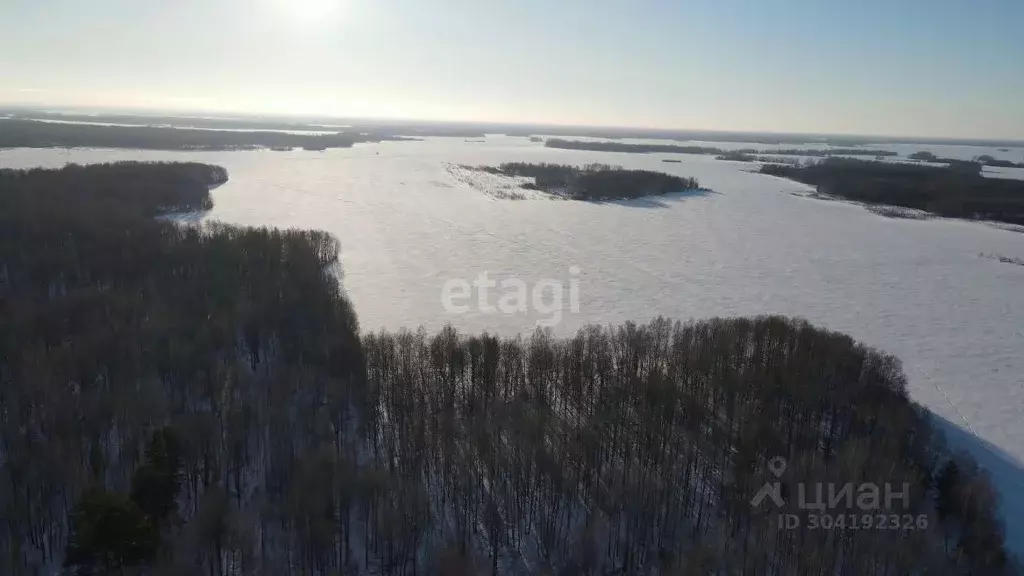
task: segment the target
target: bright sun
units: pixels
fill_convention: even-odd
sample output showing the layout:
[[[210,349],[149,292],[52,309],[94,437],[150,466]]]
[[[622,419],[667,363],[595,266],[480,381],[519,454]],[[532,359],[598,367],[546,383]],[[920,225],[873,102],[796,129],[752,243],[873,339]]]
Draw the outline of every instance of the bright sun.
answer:
[[[285,9],[290,12],[294,18],[305,23],[315,23],[325,19],[334,17],[340,11],[342,0],[285,0]]]

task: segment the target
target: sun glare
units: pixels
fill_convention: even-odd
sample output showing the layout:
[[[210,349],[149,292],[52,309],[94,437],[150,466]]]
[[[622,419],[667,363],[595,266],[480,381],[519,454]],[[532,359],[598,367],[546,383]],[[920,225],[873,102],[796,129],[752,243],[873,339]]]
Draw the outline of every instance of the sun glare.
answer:
[[[285,10],[289,12],[293,18],[305,24],[314,24],[337,16],[341,9],[342,0],[286,0],[283,4]]]

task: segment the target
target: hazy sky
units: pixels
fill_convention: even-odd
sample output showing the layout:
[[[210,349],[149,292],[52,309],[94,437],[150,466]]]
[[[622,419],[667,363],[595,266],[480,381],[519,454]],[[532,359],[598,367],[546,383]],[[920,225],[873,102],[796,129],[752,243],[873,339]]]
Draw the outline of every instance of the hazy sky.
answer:
[[[1024,138],[1024,0],[473,0],[0,0],[0,103],[254,111],[378,117],[642,126],[673,128]]]

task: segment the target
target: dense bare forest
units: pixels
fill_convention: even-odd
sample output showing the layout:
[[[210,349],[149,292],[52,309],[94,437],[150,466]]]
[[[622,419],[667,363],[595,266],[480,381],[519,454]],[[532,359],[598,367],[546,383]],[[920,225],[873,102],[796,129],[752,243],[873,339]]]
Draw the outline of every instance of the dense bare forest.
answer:
[[[760,173],[787,178],[816,186],[819,192],[871,204],[882,204],[923,210],[945,217],[991,220],[1024,225],[1024,182],[1010,179],[988,178],[981,174],[982,166],[979,162],[945,159],[940,161],[949,163],[949,167],[941,167],[831,158],[817,163],[805,166],[766,164],[761,166]]]
[[[363,334],[337,279],[339,244],[324,233],[212,226],[186,227],[151,217],[164,211],[209,208],[208,187],[228,177],[220,168],[199,165],[114,164],[49,171],[0,171],[0,574],[159,574],[731,574],[1011,574],[1017,569],[1004,550],[996,498],[984,474],[967,456],[951,454],[925,411],[908,400],[899,361],[835,333],[781,317],[594,326],[562,340],[541,332],[517,339],[461,335],[453,330]],[[900,513],[916,521],[869,529],[811,527],[800,504],[833,500],[803,489],[823,483],[897,486]],[[763,487],[775,484],[782,505],[752,503]],[[856,507],[828,508],[828,514],[865,513],[859,490]],[[787,513],[805,519],[798,528],[779,525]],[[875,501],[871,515],[895,511]]]

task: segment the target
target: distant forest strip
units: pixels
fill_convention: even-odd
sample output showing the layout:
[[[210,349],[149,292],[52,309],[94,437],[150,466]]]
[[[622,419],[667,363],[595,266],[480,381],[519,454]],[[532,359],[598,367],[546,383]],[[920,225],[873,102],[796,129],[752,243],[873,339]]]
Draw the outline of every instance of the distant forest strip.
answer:
[[[331,130],[339,124],[346,125],[346,132],[422,136],[482,137],[487,134],[502,134],[525,137],[540,135],[567,137],[663,139],[684,142],[746,142],[764,144],[805,144],[848,147],[887,143],[984,146],[1001,148],[1024,147],[1024,141],[876,136],[860,136],[824,134],[772,133],[656,129],[648,128],[536,125],[499,123],[458,122],[369,121],[362,119],[315,116],[249,115],[217,118],[160,114],[139,115],[104,111],[93,114],[67,113],[9,106],[0,108],[0,117],[7,115],[17,118],[85,121],[148,125],[157,124],[219,128],[310,130]]]
[[[737,154],[752,155],[762,154],[807,156],[822,157],[839,155],[854,156],[897,156],[897,152],[886,150],[877,150],[857,148],[841,148],[812,150],[794,149],[766,150],[750,149],[726,150],[715,147],[672,145],[674,144],[634,144],[618,142],[568,140],[554,138],[550,138],[545,143],[546,147],[565,149],[633,153],[671,153],[709,155]]]
[[[563,149],[597,151],[635,153],[643,154],[650,153],[673,153],[710,155],[723,153],[722,149],[712,147],[676,145],[672,144],[633,144],[618,142],[568,140],[556,138],[550,138],[545,141],[545,147]]]
[[[723,154],[716,156],[716,160],[747,162],[756,162],[779,163],[800,165],[800,158],[780,158],[775,156],[753,155],[749,153],[738,151],[730,151]]]
[[[927,411],[909,401],[899,360],[804,321],[772,316],[586,327],[570,337],[463,335],[454,330],[360,334],[357,318],[335,275],[340,245],[325,232],[209,225],[184,227],[153,217],[168,206],[203,208],[212,200],[197,184],[214,185],[228,175],[212,166],[123,164],[0,173],[0,527],[0,574],[136,574],[581,574],[612,573],[889,575],[916,574],[1014,574],[998,518],[998,500],[983,471],[966,455],[952,454]],[[838,531],[812,527],[801,504],[826,504],[831,517],[857,518],[863,528]],[[759,492],[776,484],[779,502],[752,503]],[[797,514],[803,521],[791,529],[779,528],[780,514]]]
[[[761,173],[790,179],[815,186],[820,193],[872,204],[882,204],[923,210],[943,217],[990,220],[1024,225],[1024,181],[983,177],[979,163],[957,161],[948,167],[939,167],[832,158],[805,167],[770,164],[761,166]]]
[[[625,169],[604,164],[589,164],[582,167],[549,163],[531,163],[509,162],[496,167],[484,166],[475,168],[483,171],[513,177],[534,178],[534,183],[527,183],[524,187],[560,195],[575,200],[606,200],[627,199],[700,189],[700,183],[694,178],[681,177],[654,171]]]
[[[985,166],[1007,168],[1024,168],[1024,162],[1015,162],[1007,160],[996,159],[990,156],[980,156],[977,160]]]
[[[66,123],[72,122],[105,123],[120,124],[140,126],[218,129],[275,130],[338,132],[340,127],[294,121],[265,119],[257,117],[223,118],[192,116],[146,115],[138,114],[122,114],[110,113],[97,115],[32,111],[15,113],[14,118],[29,120],[47,120]]]
[[[145,115],[125,114],[69,114],[38,111],[17,111],[12,113],[12,118],[26,120],[47,120],[58,123],[78,122],[119,124],[142,127],[174,127],[183,129],[196,128],[228,130],[253,130],[339,132],[355,135],[363,135],[371,141],[390,140],[414,140],[423,136],[484,138],[488,132],[481,128],[454,123],[367,122],[363,120],[315,119],[306,121],[284,118],[278,119],[249,116],[230,118],[216,118],[192,116]],[[498,129],[492,129],[489,133],[498,133]]]
[[[980,155],[971,161],[985,166],[1009,168],[1024,168],[1024,162],[1016,162],[997,159],[990,155]],[[954,164],[964,162],[964,160],[959,160],[939,157],[933,153],[928,151],[919,151],[909,155],[908,158],[912,160],[924,161],[938,163]]]
[[[354,143],[378,141],[384,139],[400,139],[394,136],[345,133],[310,135],[268,131],[239,131],[137,126],[111,126],[10,119],[0,119],[0,148],[25,147],[33,148],[66,147],[125,148],[168,150],[242,150],[264,148],[285,148],[300,147],[317,150],[351,147]]]

